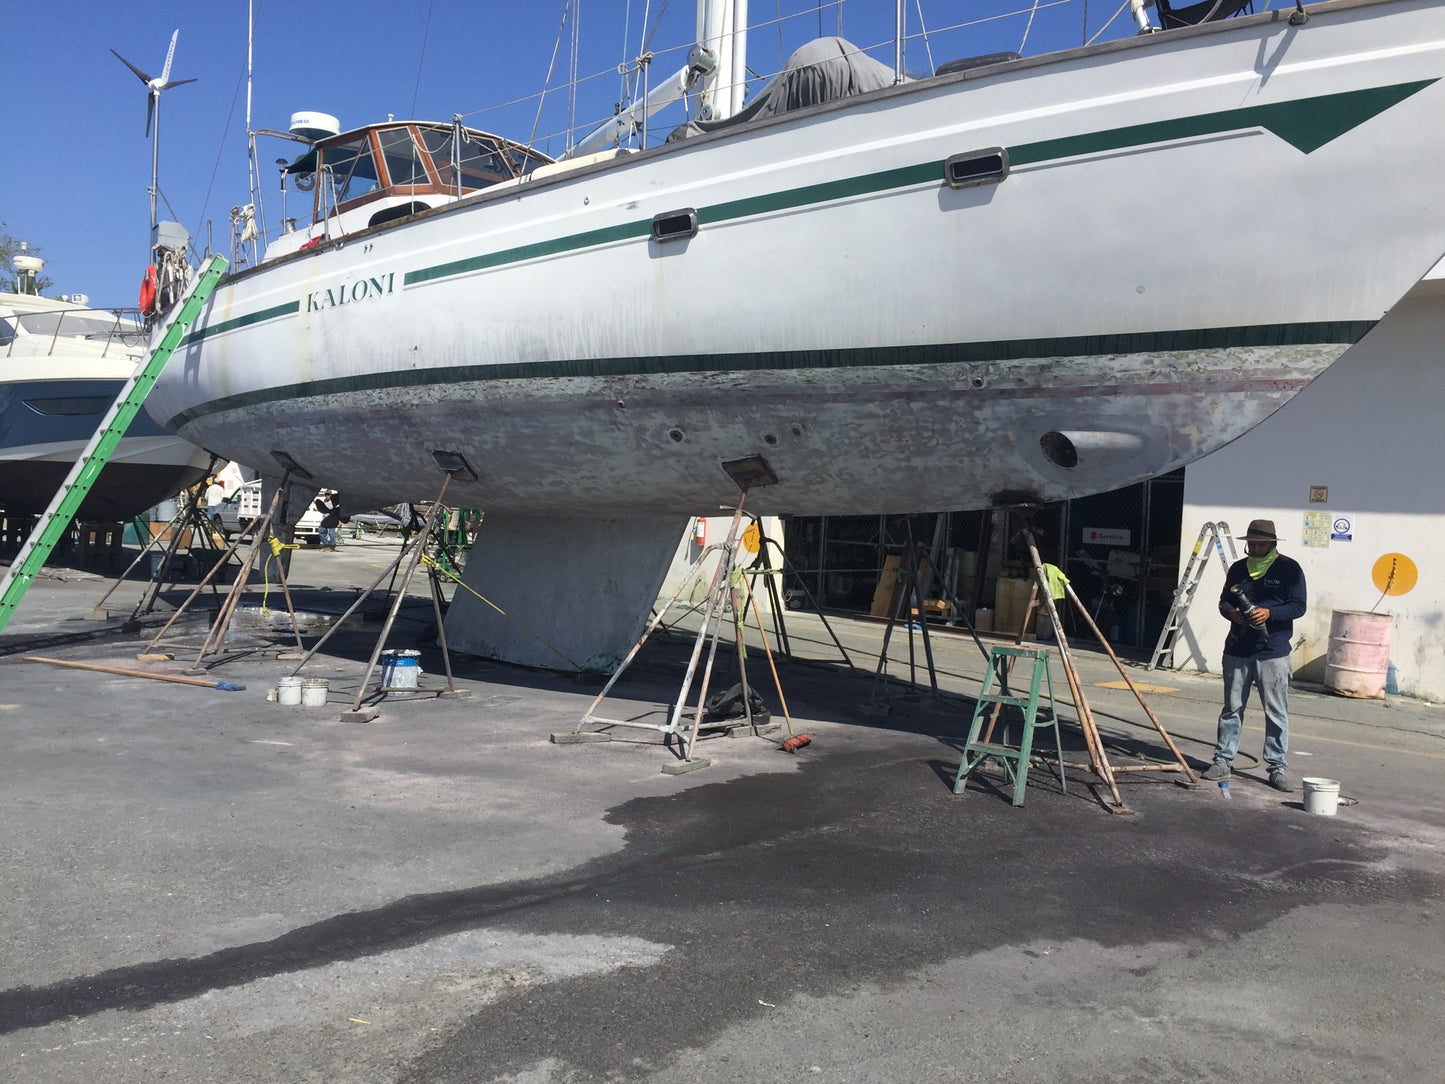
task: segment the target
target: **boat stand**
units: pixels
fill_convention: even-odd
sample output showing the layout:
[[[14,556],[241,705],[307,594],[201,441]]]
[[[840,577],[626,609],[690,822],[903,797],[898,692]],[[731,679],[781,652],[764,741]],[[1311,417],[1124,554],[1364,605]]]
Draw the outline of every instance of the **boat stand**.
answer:
[[[120,575],[91,610],[103,619],[105,603],[147,557],[162,553],[162,540],[169,538],[160,562],[123,627],[129,629],[137,627],[141,617],[152,613],[188,530],[194,538],[210,539],[214,531],[201,508],[205,486],[196,486],[187,496],[184,506],[171,520],[165,529],[143,542],[139,555]],[[207,474],[209,478],[220,459],[213,456]],[[212,582],[213,595],[220,596]],[[210,552],[222,552],[211,547]],[[219,558],[215,565],[224,564]]]
[[[374,708],[364,708],[368,687],[403,601],[419,564],[427,559],[432,600],[446,676],[446,688],[434,694],[439,699],[462,699],[470,696],[470,691],[456,689],[446,642],[441,590],[436,562],[424,556],[438,530],[438,523],[445,508],[443,501],[451,481],[459,470],[471,470],[458,455],[455,461],[447,460],[443,467],[445,477],[437,496],[428,509],[419,527],[403,544],[396,557],[356,599],[336,622],[304,656],[290,675],[297,676],[337,629],[364,603],[388,576],[392,576],[394,589],[396,585],[395,575],[404,567],[399,588],[395,589],[391,606],[350,709],[341,715],[343,721],[365,722],[375,718],[380,712]],[[425,692],[429,690],[378,686],[375,694],[378,699],[395,692]],[[440,464],[442,453],[437,453]]]
[[[903,560],[897,572],[900,581],[887,623],[875,673],[875,683],[868,704],[876,709],[882,699],[882,710],[891,710],[891,688],[903,682],[888,673],[888,648],[893,632],[906,612],[909,654],[909,686],[918,689],[913,633],[920,632],[932,694],[940,695],[925,606],[928,588],[936,582],[940,597],[952,606],[986,662],[991,658],[990,650],[980,638],[971,618],[939,570],[946,514],[940,513],[935,516],[934,536],[924,573],[921,552],[913,536],[912,525],[908,524]],[[1006,674],[999,674],[1003,693],[1010,696]],[[917,614],[917,630],[914,629],[913,613]],[[1022,643],[1022,632],[1015,642]]]
[[[675,751],[678,760],[663,767],[664,774],[681,774],[708,766],[709,760],[693,757],[697,738],[702,731],[730,732],[744,726],[760,737],[767,722],[753,714],[746,662],[745,625],[746,606],[751,604],[790,737],[792,723],[761,614],[739,558],[742,542],[739,529],[744,517],[744,504],[750,487],[775,483],[776,477],[761,456],[723,464],[742,491],[724,541],[708,546],[699,557],[691,575],[679,585],[667,603],[653,614],[643,632],[570,733],[555,733],[550,737],[554,744],[576,744],[611,740],[610,729],[617,727],[640,728],[662,733],[665,746]],[[595,713],[674,603],[701,576],[708,553],[720,554],[713,572],[703,614],[680,690],[665,723],[648,722],[640,718],[615,720]],[[740,718],[705,720],[707,699],[725,615],[731,613],[744,715]],[[701,679],[695,704],[690,703],[694,682]],[[698,672],[704,646],[708,646],[706,661]],[[601,726],[603,731],[584,731],[584,726]]]
[[[1025,621],[1032,612],[1036,594],[1049,614],[1056,643],[1089,755],[1089,763],[1064,765],[1062,751],[1058,751],[1057,766],[1091,771],[1105,784],[1113,801],[1103,803],[1110,813],[1131,814],[1118,791],[1116,772],[1158,771],[1183,772],[1185,785],[1194,785],[1197,781],[1195,774],[1146,702],[1110,645],[1071,586],[1065,583],[1065,595],[1104,649],[1174,758],[1173,762],[1124,766],[1116,768],[1111,764],[1083,689],[1060,617],[1049,587],[1048,578],[1031,529],[1025,528],[1019,533],[1027,545],[1032,563],[1035,580]]]
[[[286,577],[285,562],[279,559],[286,545],[273,534],[272,527],[283,495],[289,489],[291,470],[287,468],[265,514],[250,525],[252,540],[230,589],[225,597],[191,667],[191,672],[204,672],[203,661],[209,654],[218,653],[259,556],[268,562],[265,567],[276,569],[298,652],[304,650],[295,611]],[[165,635],[214,579],[240,545],[241,539],[239,534],[145,648],[144,656],[159,653]]]

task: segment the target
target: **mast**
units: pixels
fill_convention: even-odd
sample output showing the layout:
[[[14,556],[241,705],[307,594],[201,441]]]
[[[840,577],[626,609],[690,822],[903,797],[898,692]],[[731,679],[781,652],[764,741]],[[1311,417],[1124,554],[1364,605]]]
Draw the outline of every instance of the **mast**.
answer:
[[[743,103],[746,79],[747,0],[698,0],[696,37],[697,47],[716,57],[716,66],[695,84],[692,95],[694,119],[708,121],[726,119],[740,110]]]

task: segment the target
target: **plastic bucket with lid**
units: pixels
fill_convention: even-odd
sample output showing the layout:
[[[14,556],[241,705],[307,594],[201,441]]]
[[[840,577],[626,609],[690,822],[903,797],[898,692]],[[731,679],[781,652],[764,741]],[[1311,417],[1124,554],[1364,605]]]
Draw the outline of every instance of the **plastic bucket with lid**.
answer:
[[[329,679],[304,679],[301,686],[300,703],[304,706],[318,707],[326,705],[329,691]]]
[[[1307,777],[1302,780],[1304,796],[1304,807],[1307,812],[1314,814],[1332,816],[1336,813],[1339,799],[1340,783],[1334,780],[1318,777]]]
[[[1332,692],[1355,698],[1383,698],[1389,666],[1389,654],[1393,615],[1341,610],[1332,612],[1324,684]]]

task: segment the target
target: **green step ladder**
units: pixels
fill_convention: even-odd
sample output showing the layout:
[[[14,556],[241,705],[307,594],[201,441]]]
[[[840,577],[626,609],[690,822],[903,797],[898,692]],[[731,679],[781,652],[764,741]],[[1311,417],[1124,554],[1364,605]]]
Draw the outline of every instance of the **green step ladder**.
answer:
[[[1037,725],[1052,726],[1055,740],[1055,756],[1061,788],[1066,789],[1057,714],[1055,708],[1048,649],[1012,646],[995,646],[990,648],[988,667],[976,703],[960,766],[953,787],[955,795],[963,791],[969,773],[990,756],[999,759],[1008,781],[1012,783],[1012,806],[1022,806],[1032,749],[1033,736]],[[987,720],[991,734],[994,718],[1012,706],[1022,714],[1022,731],[1019,746],[979,739]],[[1008,681],[1017,660],[1026,660],[1032,663],[1027,695],[1011,695]],[[1041,694],[1047,688],[1046,705],[1041,702]],[[1004,717],[1005,738],[1009,721]],[[991,692],[997,682],[1001,692]],[[1046,718],[1040,719],[1041,706]]]
[[[220,256],[212,256],[183,297],[157,346],[125,385],[68,476],[20,550],[0,586],[0,631],[3,631],[29,587],[63,535],[149,393],[225,271],[228,262]]]

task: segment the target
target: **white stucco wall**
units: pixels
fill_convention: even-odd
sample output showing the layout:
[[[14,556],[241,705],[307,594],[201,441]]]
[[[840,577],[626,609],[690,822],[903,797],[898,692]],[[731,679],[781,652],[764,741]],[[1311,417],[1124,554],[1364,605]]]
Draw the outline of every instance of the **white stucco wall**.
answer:
[[[686,588],[679,597],[679,604],[698,604],[706,599],[715,569],[723,551],[718,550],[708,555],[700,574],[694,575],[695,565],[708,546],[724,541],[733,519],[730,514],[713,517],[701,517],[690,522],[678,544],[658,597],[659,605],[666,603],[678,589],[686,583]],[[782,521],[776,517],[762,517],[762,527],[766,537],[777,544],[768,547],[770,567],[781,568]],[[765,582],[760,578],[755,581],[759,607],[765,611],[771,610]],[[698,542],[698,522],[703,523],[703,543]],[[744,564],[750,564],[754,557],[745,553],[741,559]],[[781,597],[782,586],[780,580],[777,586]],[[741,527],[746,527],[748,521],[745,517]]]
[[[1298,678],[1323,680],[1332,610],[1375,610],[1394,614],[1390,656],[1399,693],[1445,702],[1445,281],[1424,281],[1363,340],[1275,416],[1229,446],[1186,468],[1180,564],[1182,574],[1202,523],[1224,519],[1238,535],[1252,518],[1273,518],[1283,540],[1280,549],[1302,563],[1309,589],[1309,613],[1295,625],[1294,661]],[[1176,667],[1217,671],[1227,623],[1217,615],[1217,601],[1224,582],[1218,559],[1213,557],[1196,595],[1175,654]],[[1418,568],[1418,581],[1408,592],[1383,598],[1372,573],[1378,561],[1392,554],[1403,554]],[[1353,539],[1313,548],[1302,543],[1307,511],[1351,518]],[[1310,504],[1310,489],[1328,486],[1328,502]]]

